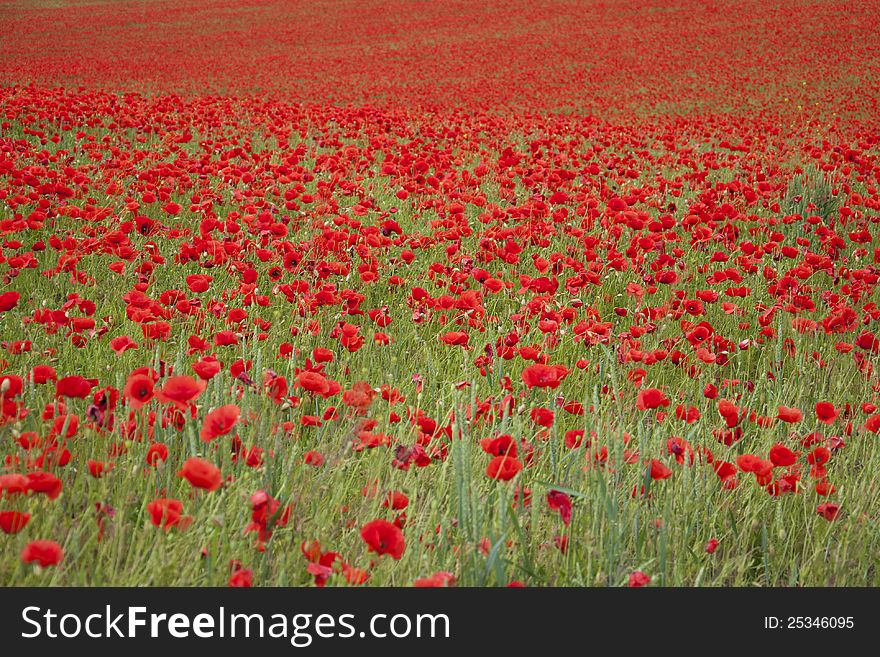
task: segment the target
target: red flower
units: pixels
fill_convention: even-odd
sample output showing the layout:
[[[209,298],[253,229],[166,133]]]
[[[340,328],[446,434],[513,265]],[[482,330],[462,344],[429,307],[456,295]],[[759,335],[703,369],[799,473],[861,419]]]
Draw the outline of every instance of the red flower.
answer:
[[[422,588],[438,588],[455,586],[455,579],[453,573],[445,571],[440,571],[430,576],[423,578],[419,578],[414,581],[413,587]]]
[[[14,534],[18,532],[26,526],[30,519],[30,514],[16,511],[4,511],[0,513],[0,529],[7,534]]]
[[[15,291],[11,291],[0,294],[0,312],[5,312],[11,310],[16,307],[20,299],[20,293]]]
[[[448,345],[455,346],[461,346],[468,347],[469,340],[469,336],[467,333],[458,331],[452,331],[440,336],[441,341]]]
[[[409,499],[404,493],[397,491],[393,491],[388,493],[382,505],[382,506],[387,508],[389,507],[394,510],[401,510],[406,509],[409,503]]]
[[[629,587],[645,587],[650,583],[651,579],[650,577],[641,571],[635,571],[629,575]]]
[[[550,508],[559,511],[562,521],[566,526],[570,525],[572,514],[572,503],[570,497],[566,494],[557,490],[550,490],[547,495],[547,501]]]
[[[777,418],[782,421],[789,423],[799,423],[803,418],[803,414],[798,408],[791,408],[780,405],[778,408],[778,413]]]
[[[838,416],[841,410],[835,409],[834,405],[829,402],[824,401],[817,403],[815,408],[817,417],[819,421],[825,424],[832,424]]]
[[[138,409],[153,398],[154,394],[154,382],[152,378],[144,374],[133,374],[129,376],[123,389],[123,395],[129,401],[129,405],[134,409]]]
[[[861,349],[875,353],[880,353],[880,339],[873,333],[869,331],[865,331],[856,338],[855,343]]]
[[[199,397],[206,388],[206,382],[200,379],[194,379],[191,377],[183,375],[179,376],[173,376],[169,378],[161,389],[156,391],[156,398],[165,403],[171,403],[181,410],[186,410],[189,404]]]
[[[146,508],[150,516],[151,521],[156,527],[160,527],[167,532],[174,526],[182,530],[191,524],[192,518],[188,516],[182,516],[183,505],[179,500],[160,498],[148,503]]]
[[[101,478],[104,474],[109,473],[115,465],[112,463],[93,460],[88,460],[87,465],[91,476],[96,479]]]
[[[657,459],[652,459],[650,466],[650,475],[652,480],[656,480],[665,479],[671,477],[674,472]]]
[[[36,540],[26,545],[21,554],[22,561],[26,563],[31,563],[35,562],[44,567],[56,565],[62,561],[64,554],[60,545],[54,541],[48,540]]]
[[[299,386],[310,392],[324,396],[330,391],[330,385],[327,379],[321,374],[309,371],[302,371],[297,376],[296,381]]]
[[[207,461],[197,457],[191,457],[185,462],[178,475],[186,479],[194,487],[210,491],[218,490],[222,482],[222,476],[219,468]]]
[[[361,528],[361,536],[370,550],[380,555],[388,554],[398,561],[405,551],[405,542],[403,534],[399,527],[385,520],[378,519],[367,523]]]
[[[253,571],[250,569],[240,568],[231,575],[228,583],[230,587],[245,588],[253,587]]]
[[[705,548],[706,553],[711,554],[715,552],[719,544],[719,540],[715,538],[711,538],[707,543]]]
[[[148,465],[155,467],[160,461],[163,462],[167,460],[169,453],[168,447],[162,443],[152,443],[148,449],[146,456],[146,461]]]
[[[507,455],[513,457],[517,457],[517,448],[516,443],[512,436],[508,434],[503,434],[494,438],[487,438],[481,439],[480,443],[482,448],[485,452],[494,456],[502,456]]]
[[[663,392],[655,388],[648,388],[640,391],[637,397],[636,406],[639,410],[648,410],[655,409],[661,406],[665,407],[669,406],[670,402]]]
[[[486,475],[493,480],[501,480],[506,481],[511,479],[522,470],[523,464],[513,456],[505,455],[494,457],[489,463],[486,470]]]
[[[83,399],[88,396],[95,384],[91,381],[76,375],[62,378],[56,382],[56,395],[71,398],[79,398]]]
[[[554,417],[554,413],[552,410],[544,408],[533,408],[530,414],[532,421],[539,426],[544,427],[550,427],[553,425]]]
[[[533,364],[523,370],[522,375],[522,380],[528,388],[538,387],[555,389],[568,374],[569,370],[561,365],[556,365],[550,366],[542,364]]]
[[[818,505],[816,510],[819,515],[829,521],[835,520],[839,513],[839,505],[834,503],[826,502]]]
[[[61,480],[51,473],[41,471],[37,471],[28,474],[26,478],[27,480],[27,489],[33,492],[44,494],[50,499],[56,499],[61,493],[63,488],[63,484]]]
[[[357,409],[367,409],[372,403],[376,393],[366,381],[357,381],[350,390],[346,390],[343,394],[342,399],[343,403]]]
[[[770,449],[769,458],[775,467],[783,467],[791,465],[797,462],[798,455],[787,447],[781,444],[776,444]]]
[[[231,404],[222,406],[207,414],[200,432],[200,439],[205,442],[210,442],[220,436],[228,434],[235,425],[239,418],[240,414],[240,408],[236,405]]]

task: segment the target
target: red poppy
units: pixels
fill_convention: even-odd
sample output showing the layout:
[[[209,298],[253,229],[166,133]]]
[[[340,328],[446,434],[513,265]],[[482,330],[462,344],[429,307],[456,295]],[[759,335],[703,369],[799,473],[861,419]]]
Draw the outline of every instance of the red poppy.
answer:
[[[319,373],[308,371],[303,371],[298,374],[296,378],[296,383],[301,387],[310,392],[320,395],[326,395],[330,390],[330,385],[326,377]]]
[[[6,312],[15,308],[20,300],[20,293],[15,291],[10,291],[0,294],[0,312]]]
[[[191,517],[182,515],[183,509],[183,505],[179,500],[161,498],[148,503],[146,508],[151,520],[152,524],[163,529],[166,533],[173,527],[183,530],[193,521]]]
[[[22,530],[28,523],[31,517],[29,513],[14,511],[2,511],[0,514],[0,529],[7,534],[14,534]]]
[[[72,376],[68,376],[58,380],[56,384],[56,395],[71,398],[79,398],[84,399],[89,395],[92,389],[96,384],[93,380],[89,380],[77,375]]]
[[[657,459],[653,459],[650,464],[650,476],[652,480],[659,480],[668,478],[672,476],[673,471]]]
[[[147,464],[151,466],[157,466],[159,462],[163,462],[167,460],[169,453],[168,447],[162,443],[152,443],[147,451],[146,459]]]
[[[194,402],[204,391],[207,385],[205,381],[187,376],[181,375],[168,378],[162,388],[156,391],[156,398],[160,401],[166,403],[171,403],[181,410],[186,410],[190,403]]]
[[[494,438],[487,438],[481,439],[480,443],[482,448],[485,452],[494,456],[502,456],[507,455],[513,457],[517,457],[517,447],[516,442],[512,436],[508,434],[503,434]]]
[[[28,489],[28,478],[23,475],[14,473],[10,474],[0,475],[0,496],[4,495],[8,497],[25,493]]]
[[[833,521],[838,517],[840,508],[838,504],[827,502],[817,506],[816,512],[828,521]]]
[[[797,462],[798,455],[787,447],[781,444],[774,444],[769,453],[769,458],[775,467],[783,467],[791,465]]]
[[[640,410],[648,410],[655,409],[661,406],[665,407],[669,406],[670,402],[663,392],[656,388],[648,388],[640,391],[637,396],[636,407]]]
[[[203,442],[210,442],[220,436],[228,434],[238,421],[240,414],[240,409],[237,405],[229,404],[220,407],[208,413],[205,418],[200,433],[200,437]]]
[[[522,470],[523,464],[515,457],[509,455],[495,456],[489,463],[486,470],[486,475],[493,480],[499,480],[506,481],[511,479]]]
[[[55,369],[48,365],[36,365],[31,371],[31,376],[34,383],[38,385],[47,383],[49,381],[57,381],[57,375]]]
[[[128,401],[130,406],[134,409],[138,409],[153,398],[154,394],[154,381],[150,376],[143,374],[133,374],[129,376],[123,389],[123,395]]]
[[[803,418],[803,414],[798,408],[791,408],[780,405],[778,408],[778,413],[777,418],[782,421],[789,423],[799,423]]]
[[[184,464],[178,475],[186,479],[194,487],[210,491],[216,490],[221,486],[222,480],[221,470],[206,460],[196,457],[190,457]]]
[[[537,425],[543,427],[550,427],[553,425],[554,417],[554,413],[552,410],[544,408],[533,408],[530,414],[532,421]]]
[[[572,503],[570,498],[567,494],[557,490],[550,490],[547,495],[547,501],[550,508],[559,511],[562,521],[566,526],[570,525],[572,514]]]
[[[437,588],[450,587],[455,585],[455,578],[452,572],[445,571],[440,571],[430,576],[422,578],[417,578],[413,583],[413,587],[422,588]]]
[[[99,461],[90,459],[86,462],[91,476],[96,479],[100,478],[105,474],[110,472],[114,467],[113,463]]]
[[[22,561],[26,563],[38,563],[40,566],[45,567],[56,565],[62,561],[64,553],[60,545],[52,540],[36,540],[26,545],[21,554]]]
[[[251,569],[239,568],[231,575],[228,584],[230,587],[239,588],[250,588],[253,584],[253,572]]]
[[[522,380],[529,389],[534,387],[556,389],[569,373],[568,369],[561,365],[556,365],[550,366],[542,364],[534,364],[525,368],[522,373]]]
[[[405,540],[402,532],[399,527],[385,520],[378,519],[366,523],[362,528],[360,533],[369,550],[381,555],[388,554],[398,561],[402,556],[405,549]]]
[[[650,583],[651,579],[648,575],[641,571],[635,571],[630,574],[628,583],[629,587],[646,587]]]
[[[26,477],[27,485],[27,490],[37,493],[44,494],[50,499],[55,499],[61,494],[63,487],[62,481],[54,475],[48,472],[39,471],[29,473]]]
[[[817,402],[815,407],[817,418],[819,421],[825,424],[832,424],[840,413],[840,410],[835,408],[830,402],[823,401],[821,402]]]

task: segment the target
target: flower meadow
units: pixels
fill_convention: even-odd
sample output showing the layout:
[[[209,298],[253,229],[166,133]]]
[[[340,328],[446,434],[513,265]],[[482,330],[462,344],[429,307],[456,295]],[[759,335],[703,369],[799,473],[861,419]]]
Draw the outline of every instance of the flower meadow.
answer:
[[[11,2],[0,6],[0,538],[0,583],[9,586],[880,586],[880,291],[880,42],[876,2],[560,2],[285,2],[209,0]]]

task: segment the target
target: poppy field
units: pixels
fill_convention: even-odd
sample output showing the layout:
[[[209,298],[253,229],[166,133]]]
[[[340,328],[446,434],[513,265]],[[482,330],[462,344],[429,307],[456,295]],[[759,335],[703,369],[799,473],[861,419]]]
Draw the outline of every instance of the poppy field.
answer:
[[[0,584],[10,586],[880,586],[880,44],[877,2],[647,0],[643,2],[278,2],[270,0],[8,1],[0,7]]]

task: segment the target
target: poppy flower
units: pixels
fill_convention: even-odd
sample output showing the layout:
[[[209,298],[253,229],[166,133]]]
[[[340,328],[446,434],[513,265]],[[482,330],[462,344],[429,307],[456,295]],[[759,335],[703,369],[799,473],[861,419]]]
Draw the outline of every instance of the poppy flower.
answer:
[[[550,508],[559,511],[563,523],[567,526],[571,524],[572,510],[572,503],[570,498],[567,494],[557,490],[550,490],[547,495],[547,501]]]
[[[45,567],[56,565],[60,563],[64,557],[64,553],[60,545],[54,541],[50,540],[37,540],[27,544],[21,553],[21,558],[24,563],[38,563],[40,566]]]
[[[34,383],[38,385],[44,384],[51,380],[52,381],[57,381],[57,375],[55,369],[48,365],[36,365],[31,371],[31,377]],[[4,394],[4,397],[13,395]]]
[[[452,572],[445,571],[438,571],[438,572],[428,577],[418,578],[413,582],[413,587],[420,588],[437,588],[450,587],[455,585],[455,578]]]
[[[839,515],[840,506],[837,504],[826,502],[817,506],[816,512],[828,521],[834,521]]]
[[[657,459],[653,459],[650,464],[650,476],[652,480],[659,480],[668,478],[672,476],[673,471],[660,461]]]
[[[228,584],[230,587],[237,588],[249,588],[253,586],[253,572],[251,569],[239,568],[231,575]]]
[[[296,378],[296,382],[299,386],[308,391],[322,396],[327,394],[330,390],[330,385],[326,377],[319,373],[308,371],[303,371],[298,374]]]
[[[636,407],[640,410],[651,410],[662,406],[665,407],[669,406],[670,402],[663,392],[656,388],[648,388],[640,391],[637,396]]]
[[[507,455],[495,456],[489,463],[486,470],[486,475],[491,479],[505,481],[512,479],[518,473],[522,470],[523,465],[517,458]]]
[[[635,571],[629,575],[629,579],[628,586],[632,588],[639,587],[646,587],[650,583],[651,579],[648,575],[641,571]]]
[[[158,465],[159,463],[167,460],[169,453],[167,445],[160,443],[154,443],[147,449],[146,459],[147,464],[154,467]]]
[[[769,458],[775,467],[783,467],[791,465],[797,462],[798,455],[787,447],[781,444],[774,444],[769,453]]]
[[[193,402],[203,393],[207,386],[206,382],[200,379],[195,379],[185,375],[181,375],[168,378],[162,388],[155,391],[155,395],[158,400],[165,403],[170,403],[180,410],[186,410],[189,404]]]
[[[119,355],[130,349],[137,349],[138,345],[128,336],[119,336],[110,340],[110,347]]]
[[[28,523],[31,517],[29,513],[14,511],[2,511],[0,514],[0,529],[7,534],[15,534],[22,530]]]
[[[41,471],[36,471],[26,474],[26,486],[29,491],[46,495],[50,499],[55,499],[60,496],[63,486],[62,480],[49,472]]]
[[[569,374],[569,370],[561,365],[555,365],[551,366],[540,364],[534,364],[525,368],[522,373],[522,380],[529,389],[534,387],[554,389],[558,388],[564,378]]]
[[[206,460],[196,457],[189,457],[177,475],[184,478],[194,487],[210,491],[216,490],[221,486],[222,480],[221,470]]]
[[[361,529],[360,533],[369,550],[380,555],[388,554],[397,561],[401,558],[405,550],[405,540],[402,532],[399,527],[385,520],[378,519],[366,523]]]
[[[128,401],[130,406],[134,409],[139,409],[153,398],[154,394],[154,382],[152,378],[144,374],[132,374],[127,378],[126,383],[123,389],[123,395]]]
[[[778,408],[777,418],[782,421],[789,423],[799,423],[803,418],[803,414],[798,408],[791,408],[780,405]]]
[[[169,531],[173,526],[183,530],[193,521],[191,517],[182,515],[183,509],[183,505],[179,500],[160,498],[148,503],[146,509],[150,517],[152,524],[163,529],[165,532]]]
[[[840,413],[840,410],[835,408],[830,402],[822,401],[821,402],[817,402],[815,407],[817,418],[819,421],[825,424],[832,424]]]
[[[79,398],[83,399],[88,396],[95,384],[95,383],[80,376],[75,375],[73,376],[68,376],[58,380],[56,384],[56,395],[71,398]]]
[[[516,442],[510,434],[503,434],[494,438],[487,438],[481,439],[480,443],[482,448],[485,452],[494,456],[502,456],[507,455],[513,457],[517,457],[517,449]]]
[[[237,405],[229,404],[220,407],[208,413],[205,418],[200,433],[200,437],[203,442],[210,442],[220,436],[228,434],[238,421],[240,414],[240,409]]]
[[[211,379],[221,371],[222,367],[222,363],[212,356],[208,356],[201,359],[192,365],[192,369],[200,379],[207,381]]]
[[[0,396],[4,399],[11,399],[20,395],[23,388],[23,382],[20,376],[14,375],[0,375]]]
[[[12,310],[17,306],[21,296],[19,292],[14,291],[11,291],[0,294],[0,312],[6,312]]]

